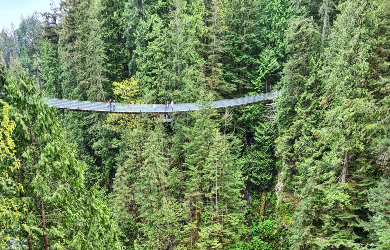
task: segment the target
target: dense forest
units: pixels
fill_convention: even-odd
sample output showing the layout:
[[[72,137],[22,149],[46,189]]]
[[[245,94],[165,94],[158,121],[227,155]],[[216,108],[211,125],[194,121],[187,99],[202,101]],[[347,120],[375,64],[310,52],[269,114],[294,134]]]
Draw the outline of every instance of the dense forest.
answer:
[[[21,25],[0,29],[0,120],[0,249],[80,249],[187,250],[231,249],[254,250],[289,249],[390,249],[390,1],[382,0],[62,0],[47,13],[34,13],[21,19]],[[205,109],[195,112],[173,114],[173,123],[168,123],[152,114],[126,114],[79,112],[48,108],[44,97],[102,102],[112,99],[119,103],[197,103]],[[210,106],[211,101],[255,95],[280,90],[280,96],[272,101],[217,110]]]

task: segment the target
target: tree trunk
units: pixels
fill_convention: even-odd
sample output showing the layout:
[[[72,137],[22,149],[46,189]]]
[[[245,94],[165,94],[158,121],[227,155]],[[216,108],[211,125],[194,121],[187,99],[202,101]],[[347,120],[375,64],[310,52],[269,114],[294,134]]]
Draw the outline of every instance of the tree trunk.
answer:
[[[144,14],[144,0],[142,0],[142,15],[141,13],[142,17],[142,21],[143,20],[145,19]]]
[[[33,149],[33,155],[34,161],[34,165],[37,165],[37,158],[34,145],[33,135],[32,130],[32,126],[30,120],[29,121],[29,131],[30,133],[31,145]],[[27,110],[28,112],[28,108],[27,106]]]
[[[44,238],[45,250],[49,250],[48,236],[47,235],[46,224],[44,212],[43,205],[42,195],[39,196],[40,209],[42,221],[42,226],[44,233]]]
[[[328,21],[328,16],[329,0],[323,0],[323,4],[324,12],[323,21],[322,36],[322,40],[324,40],[325,36],[326,29]]]
[[[31,239],[31,237],[28,231],[27,233],[27,239],[28,245],[28,249],[31,250],[33,249]],[[23,191],[22,190],[21,188],[20,193],[20,197],[22,201],[21,201],[22,203],[22,207],[23,205],[23,199],[25,196]],[[19,182],[22,183],[20,174],[19,177]],[[24,222],[27,224],[27,221]]]
[[[207,8],[208,0],[204,0],[204,8],[205,6],[204,11],[205,14],[204,19],[204,25],[206,28],[208,24],[207,23],[207,15],[208,9]]]
[[[346,181],[346,177],[348,173],[348,151],[345,152],[344,161],[344,167],[342,171],[341,181],[344,182]]]
[[[262,222],[263,217],[264,213],[265,201],[265,191],[262,192],[261,200],[261,204],[259,214],[259,221]]]
[[[218,176],[218,164],[216,164],[216,169],[215,167],[216,172],[216,176],[215,181],[216,181],[215,186],[216,184],[215,188],[216,187],[215,197],[216,201],[216,212],[218,209],[218,197],[217,199],[218,195],[218,191],[217,187],[218,181],[217,174]]]
[[[43,207],[42,195],[39,195],[40,211],[41,212],[42,226],[44,233],[44,238],[45,250],[49,250],[48,236],[47,235],[46,224]],[[30,133],[31,143],[33,149],[34,165],[37,165],[37,158],[35,150],[34,142],[33,138],[32,127],[30,120],[29,121],[29,129]],[[29,245],[29,250],[30,248],[30,243]],[[27,105],[27,109],[28,111],[28,107]],[[32,250],[32,246],[31,244],[31,248]]]

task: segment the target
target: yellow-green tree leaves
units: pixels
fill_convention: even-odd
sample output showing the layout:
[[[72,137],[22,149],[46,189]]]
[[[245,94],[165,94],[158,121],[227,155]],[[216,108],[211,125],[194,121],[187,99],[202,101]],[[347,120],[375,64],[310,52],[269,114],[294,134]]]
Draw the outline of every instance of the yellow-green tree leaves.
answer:
[[[7,102],[2,108],[2,117],[0,131],[0,193],[0,248],[4,248],[12,242],[19,241],[19,227],[21,226],[19,221],[21,210],[18,197],[23,190],[21,183],[18,183],[16,173],[20,168],[20,161],[15,154],[15,143],[11,136],[15,128],[15,122],[9,119],[9,106]]]

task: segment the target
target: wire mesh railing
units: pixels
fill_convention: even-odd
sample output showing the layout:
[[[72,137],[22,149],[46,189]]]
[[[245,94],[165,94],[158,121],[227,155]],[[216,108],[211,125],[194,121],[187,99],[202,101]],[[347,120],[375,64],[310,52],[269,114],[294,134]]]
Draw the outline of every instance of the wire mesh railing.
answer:
[[[169,113],[190,112],[207,108],[203,105],[195,103],[190,103],[174,104],[173,109],[170,104],[168,108],[163,104],[153,104],[132,104],[116,103],[116,105],[107,106],[107,104],[103,102],[94,102],[73,100],[50,98],[45,98],[49,107],[55,107],[59,109],[64,109],[80,111],[100,112],[123,113]],[[279,92],[270,92],[264,94],[231,99],[221,100],[212,102],[209,107],[217,109],[237,106],[241,106],[274,99],[279,95]]]

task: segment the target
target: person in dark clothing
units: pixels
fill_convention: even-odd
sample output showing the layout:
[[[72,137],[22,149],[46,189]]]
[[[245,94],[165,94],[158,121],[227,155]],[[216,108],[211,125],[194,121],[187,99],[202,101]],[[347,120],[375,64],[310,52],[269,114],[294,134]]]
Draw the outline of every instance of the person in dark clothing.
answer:
[[[111,113],[111,106],[112,100],[110,98],[109,103],[109,110]]]

